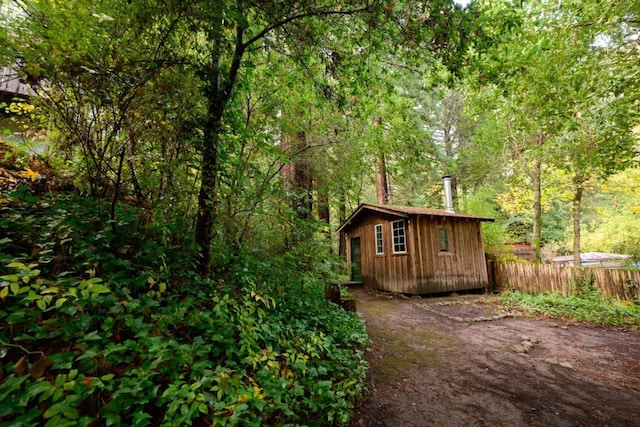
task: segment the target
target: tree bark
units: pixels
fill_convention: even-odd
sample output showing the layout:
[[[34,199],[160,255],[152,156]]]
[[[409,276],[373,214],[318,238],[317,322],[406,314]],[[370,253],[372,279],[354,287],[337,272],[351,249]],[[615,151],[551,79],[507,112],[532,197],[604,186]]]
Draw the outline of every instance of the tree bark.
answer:
[[[318,219],[323,222],[328,226],[330,225],[330,218],[329,195],[327,189],[320,185],[317,185],[317,194],[318,202],[317,200]]]
[[[388,190],[388,186],[386,162],[385,155],[380,148],[379,154],[375,165],[376,189],[377,205],[387,205],[389,200]],[[381,126],[382,120],[379,116],[373,119],[372,126],[377,127]]]
[[[114,185],[114,192],[112,198],[110,209],[110,214],[111,230],[114,235],[116,234],[116,207],[118,200],[122,182],[122,177],[123,165],[126,152],[124,145],[120,151],[119,161],[118,168],[116,172],[116,179]]]
[[[196,268],[198,273],[203,276],[207,275],[209,265],[211,258],[210,246],[213,226],[213,220],[216,209],[215,202],[215,193],[217,181],[218,163],[218,150],[220,126],[221,117],[218,117],[217,108],[214,104],[214,100],[210,100],[204,131],[201,164],[201,180],[198,198],[198,215],[196,221],[196,227],[195,242],[198,249],[198,253],[196,259]]]
[[[338,219],[340,226],[345,222],[347,217],[346,212],[347,212],[346,203],[346,190],[341,187],[340,190],[338,204]],[[346,238],[344,233],[340,233],[339,237],[338,248],[338,253],[342,258],[346,260]]]
[[[294,188],[294,208],[299,219],[306,220],[310,218],[313,210],[313,199],[312,195],[313,187],[313,174],[308,160],[305,155],[294,162],[294,180],[293,184]],[[295,147],[297,153],[303,153],[307,148],[307,139],[304,131],[300,131],[296,133]]]
[[[286,199],[292,211],[295,212],[298,219],[306,220],[310,218],[313,208],[313,200],[312,196],[313,186],[313,175],[311,167],[308,160],[304,154],[307,148],[307,141],[305,131],[300,131],[295,133],[293,137],[289,134],[283,133],[280,144],[283,150],[288,153],[289,162],[282,167],[281,174],[286,192]]]
[[[389,203],[388,186],[387,173],[385,157],[383,153],[380,153],[376,163],[376,189],[377,203],[380,205],[385,205]]]
[[[220,138],[222,131],[222,120],[227,102],[230,98],[246,46],[243,43],[243,28],[237,28],[235,51],[229,69],[223,74],[221,67],[222,53],[221,49],[222,39],[223,17],[219,16],[216,23],[217,27],[211,31],[209,42],[211,47],[210,60],[206,72],[207,76],[205,94],[207,101],[207,114],[204,122],[201,167],[201,178],[198,199],[198,212],[195,229],[195,242],[197,247],[196,262],[196,271],[203,277],[208,275],[211,258],[211,245],[214,217],[216,210],[216,191],[218,168],[218,155]]]

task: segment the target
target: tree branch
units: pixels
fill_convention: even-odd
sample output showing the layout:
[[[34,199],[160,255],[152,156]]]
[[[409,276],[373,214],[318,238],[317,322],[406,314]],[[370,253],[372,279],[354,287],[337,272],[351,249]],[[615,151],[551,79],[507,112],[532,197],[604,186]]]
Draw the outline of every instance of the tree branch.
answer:
[[[310,17],[337,15],[352,15],[370,10],[369,5],[362,8],[349,10],[334,10],[316,9],[309,11],[295,13],[276,22],[270,24],[265,27],[255,35],[249,39],[244,44],[245,48],[251,45],[265,36],[272,31],[294,21]]]

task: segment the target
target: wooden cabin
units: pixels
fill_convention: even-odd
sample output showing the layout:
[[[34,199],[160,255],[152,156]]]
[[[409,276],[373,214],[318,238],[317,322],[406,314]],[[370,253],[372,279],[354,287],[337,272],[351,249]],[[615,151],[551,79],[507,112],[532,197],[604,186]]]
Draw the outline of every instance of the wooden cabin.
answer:
[[[426,294],[485,288],[489,284],[480,223],[494,219],[446,211],[403,206],[363,204],[337,229],[346,244],[346,254],[350,280],[362,282],[366,288],[408,294]]]

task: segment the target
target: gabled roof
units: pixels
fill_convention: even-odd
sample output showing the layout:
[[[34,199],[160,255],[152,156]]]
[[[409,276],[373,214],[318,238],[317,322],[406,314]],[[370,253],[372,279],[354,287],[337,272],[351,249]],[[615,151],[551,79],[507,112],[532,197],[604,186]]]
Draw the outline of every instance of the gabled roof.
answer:
[[[369,212],[375,212],[395,217],[408,219],[412,216],[421,216],[442,217],[468,219],[482,221],[493,222],[494,218],[483,217],[467,214],[450,212],[443,210],[431,209],[407,206],[389,205],[383,205],[361,204],[345,221],[337,230],[338,233],[353,223],[359,217]]]

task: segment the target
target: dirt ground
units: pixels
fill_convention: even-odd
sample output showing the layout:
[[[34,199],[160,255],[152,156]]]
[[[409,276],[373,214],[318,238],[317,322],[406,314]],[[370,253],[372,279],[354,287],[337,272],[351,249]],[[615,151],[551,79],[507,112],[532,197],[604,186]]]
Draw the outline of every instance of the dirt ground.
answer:
[[[509,313],[495,303],[495,295],[469,295],[427,298],[394,298],[389,295],[368,292],[361,288],[351,288],[357,299],[358,314],[365,320],[372,343],[366,354],[370,364],[368,393],[359,404],[354,422],[357,427],[380,426],[640,426],[640,333],[543,318],[526,318],[517,313]]]

